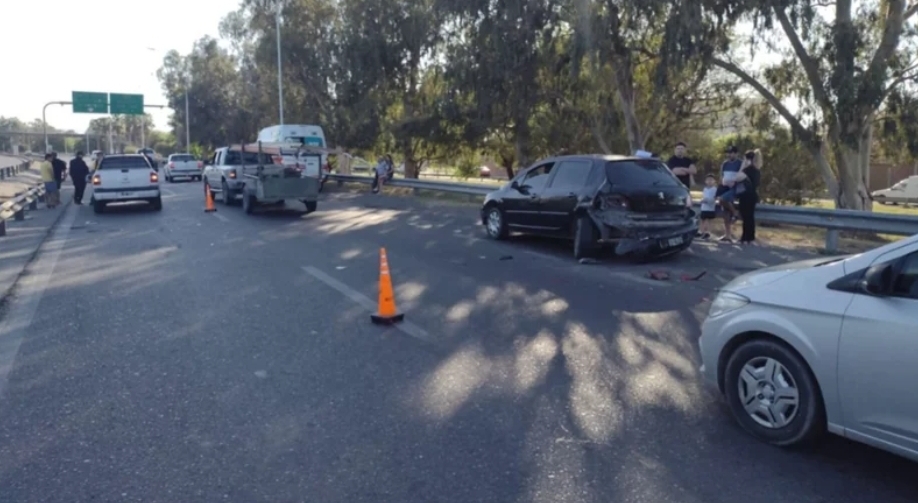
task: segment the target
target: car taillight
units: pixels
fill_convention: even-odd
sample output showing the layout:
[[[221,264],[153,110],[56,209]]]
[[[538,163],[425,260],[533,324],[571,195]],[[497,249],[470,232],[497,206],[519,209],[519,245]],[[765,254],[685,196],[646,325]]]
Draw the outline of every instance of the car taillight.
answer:
[[[157,183],[158,181],[158,174],[154,173],[150,173],[150,182],[153,183]]]
[[[175,163],[174,162],[170,162],[169,165],[170,169],[174,169],[175,165]]]
[[[603,195],[600,200],[603,208],[614,209],[629,209],[629,204],[627,199],[620,195],[612,194],[610,195]]]
[[[271,158],[273,163],[276,164],[283,164],[283,157],[279,155],[272,155]]]
[[[198,169],[203,169],[203,162],[199,161],[198,160],[197,165]]]
[[[97,186],[101,184],[101,177],[98,175],[96,175],[92,177],[92,184],[95,186]]]

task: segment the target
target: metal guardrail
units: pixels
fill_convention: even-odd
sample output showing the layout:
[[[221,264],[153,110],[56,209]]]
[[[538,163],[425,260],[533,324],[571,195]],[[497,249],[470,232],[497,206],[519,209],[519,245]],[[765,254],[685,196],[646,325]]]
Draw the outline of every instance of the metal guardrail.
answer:
[[[866,232],[904,236],[918,235],[918,216],[913,216],[849,210],[838,210],[761,204],[756,206],[756,221],[765,223],[823,228],[827,230],[825,249],[832,254],[838,251],[839,231]],[[416,193],[423,190],[467,195],[474,201],[498,188],[472,184],[417,180],[396,178],[385,184],[389,186],[411,188]],[[367,176],[330,174],[329,179],[344,183],[355,183],[372,184],[374,178]]]
[[[6,236],[6,221],[11,218],[17,221],[21,221],[25,219],[25,212],[27,208],[30,210],[36,210],[39,199],[44,195],[44,184],[39,184],[17,194],[12,198],[0,204],[0,237]],[[31,161],[26,160],[16,166],[0,168],[0,180],[6,180],[28,170]]]

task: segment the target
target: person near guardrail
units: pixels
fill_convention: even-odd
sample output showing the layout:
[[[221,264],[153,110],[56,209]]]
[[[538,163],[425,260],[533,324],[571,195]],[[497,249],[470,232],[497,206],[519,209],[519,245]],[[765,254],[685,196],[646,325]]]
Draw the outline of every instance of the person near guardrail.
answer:
[[[76,205],[81,205],[87,183],[87,178],[89,175],[89,168],[85,162],[82,151],[78,151],[74,159],[71,160],[69,167],[70,175],[75,189],[74,193],[73,200]]]
[[[762,155],[760,149],[746,151],[742,167],[736,178],[736,188],[739,212],[742,223],[742,233],[739,243],[746,244],[753,244],[756,238],[755,208],[759,200],[758,189],[761,175],[760,170],[762,163]]]
[[[56,182],[58,191],[61,189],[63,181],[66,175],[67,165],[65,161],[61,160],[56,152],[52,152],[51,155],[52,157],[51,162],[53,170],[55,183]]]
[[[728,158],[723,163],[721,167],[721,184],[717,192],[721,207],[723,210],[724,236],[719,241],[732,243],[734,241],[732,231],[732,224],[738,217],[738,212],[734,204],[736,200],[735,183],[737,175],[742,167],[742,162],[739,158],[738,153],[738,147],[730,145],[726,151]]]
[[[55,208],[59,203],[59,192],[56,180],[55,181],[54,170],[52,163],[52,154],[48,152],[40,166],[40,172],[42,181],[45,187],[45,195],[46,207],[50,209]]]

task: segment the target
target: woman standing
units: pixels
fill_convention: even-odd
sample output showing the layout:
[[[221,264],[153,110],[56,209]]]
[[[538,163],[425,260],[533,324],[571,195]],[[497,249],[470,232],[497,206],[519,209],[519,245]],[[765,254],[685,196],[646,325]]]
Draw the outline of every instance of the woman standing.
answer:
[[[762,160],[762,155],[760,149],[746,151],[741,171],[737,176],[736,182],[743,185],[743,190],[738,193],[738,208],[742,224],[742,235],[739,243],[750,244],[756,241],[755,232],[756,228],[755,217],[755,208],[759,200],[758,190],[760,183]]]

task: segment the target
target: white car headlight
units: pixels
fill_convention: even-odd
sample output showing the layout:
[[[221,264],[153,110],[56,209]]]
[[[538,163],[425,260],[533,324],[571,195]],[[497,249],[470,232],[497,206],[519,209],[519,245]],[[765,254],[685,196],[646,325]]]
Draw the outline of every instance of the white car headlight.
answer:
[[[723,291],[718,293],[711,306],[708,315],[710,317],[714,317],[719,316],[743,307],[749,303],[749,299],[741,295],[726,291]]]

